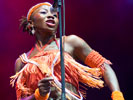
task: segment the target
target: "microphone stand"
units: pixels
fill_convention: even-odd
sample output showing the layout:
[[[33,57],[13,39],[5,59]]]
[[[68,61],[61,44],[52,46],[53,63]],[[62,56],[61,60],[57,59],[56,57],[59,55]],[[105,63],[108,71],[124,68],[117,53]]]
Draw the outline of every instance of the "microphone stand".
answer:
[[[60,55],[61,63],[60,61],[61,67],[61,77],[62,89],[61,100],[66,100],[65,91],[65,73],[64,60],[64,48],[62,44],[63,43],[62,40],[62,22],[61,9],[62,4],[61,0],[57,0],[59,1],[57,2],[58,4],[57,3],[59,13],[59,26],[60,40]]]

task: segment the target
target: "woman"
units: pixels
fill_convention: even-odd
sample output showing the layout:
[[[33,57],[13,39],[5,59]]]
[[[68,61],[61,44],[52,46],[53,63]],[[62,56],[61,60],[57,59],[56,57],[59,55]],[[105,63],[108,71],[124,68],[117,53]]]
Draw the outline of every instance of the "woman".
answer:
[[[22,54],[16,61],[15,68],[16,71],[16,75],[12,76],[11,84],[14,85],[15,80],[17,80],[16,83],[16,88],[17,100],[45,100],[49,99],[60,100],[61,91],[60,86],[60,82],[61,78],[60,73],[60,67],[59,44],[59,39],[56,38],[56,33],[58,25],[58,17],[57,12],[54,11],[51,4],[46,2],[44,3],[40,3],[32,7],[29,11],[27,15],[27,18],[23,18],[22,21],[21,25],[23,26],[23,29],[36,37],[36,42],[34,47],[27,53]],[[99,88],[103,87],[103,81],[99,79],[102,75],[106,83],[112,92],[112,99],[115,100],[124,100],[122,93],[120,91],[118,83],[116,76],[114,72],[110,66],[111,62],[107,60],[103,57],[97,52],[92,49],[84,40],[79,37],[74,35],[69,35],[71,36],[64,36],[63,39],[65,39],[64,50],[65,51],[64,56],[65,71],[66,91],[66,97],[71,100],[82,99],[81,92],[80,94],[79,87],[79,82],[81,82],[91,87]],[[73,59],[77,59],[80,60],[92,68],[87,67],[80,64]]]

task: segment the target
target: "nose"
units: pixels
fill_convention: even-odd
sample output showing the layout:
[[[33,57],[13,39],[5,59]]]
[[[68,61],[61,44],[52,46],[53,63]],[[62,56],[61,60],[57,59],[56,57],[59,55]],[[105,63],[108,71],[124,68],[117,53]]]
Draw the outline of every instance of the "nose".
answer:
[[[49,16],[46,18],[50,19],[54,19],[54,16]]]

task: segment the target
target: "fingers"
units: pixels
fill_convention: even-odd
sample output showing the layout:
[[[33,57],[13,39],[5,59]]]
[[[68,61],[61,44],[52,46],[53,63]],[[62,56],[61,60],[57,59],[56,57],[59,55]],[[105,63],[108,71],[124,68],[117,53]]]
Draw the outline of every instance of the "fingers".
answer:
[[[38,87],[43,86],[50,86],[51,81],[53,81],[53,78],[52,77],[48,77],[46,78],[45,78],[39,81],[38,83]]]
[[[38,84],[38,88],[42,87],[46,87],[47,90],[47,87],[51,87],[51,86],[50,82],[46,82],[48,83],[40,83]]]
[[[47,77],[45,78],[44,78],[38,82],[43,83],[44,83],[48,81],[51,81],[55,80],[51,77]]]
[[[45,96],[46,94],[50,92],[50,87],[40,87],[39,90],[41,96]]]
[[[40,94],[40,95],[44,96],[48,93],[50,92],[51,82],[52,80],[53,82],[53,78],[51,77],[47,77],[43,79],[38,82],[38,86]]]

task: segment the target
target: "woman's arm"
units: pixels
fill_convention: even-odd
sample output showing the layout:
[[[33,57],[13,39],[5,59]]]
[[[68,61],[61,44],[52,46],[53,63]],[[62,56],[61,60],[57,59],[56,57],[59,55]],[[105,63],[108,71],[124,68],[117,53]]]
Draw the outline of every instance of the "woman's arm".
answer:
[[[105,82],[108,86],[112,92],[115,91],[120,91],[120,90],[117,78],[115,73],[111,67],[111,66],[105,63],[104,62],[105,66],[104,75],[103,75]]]
[[[92,49],[84,40],[77,36],[73,35],[72,35],[68,37],[70,39],[69,42],[73,48],[74,56],[75,56],[80,60],[83,62],[85,62],[86,57],[89,55],[92,50]],[[110,66],[111,65],[109,65],[104,62],[105,69],[104,72],[103,77],[105,81],[105,82],[109,88],[112,92],[115,91],[120,91],[120,90],[117,78],[114,71],[113,70]],[[88,66],[90,66],[89,64]]]

